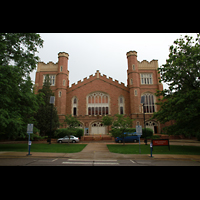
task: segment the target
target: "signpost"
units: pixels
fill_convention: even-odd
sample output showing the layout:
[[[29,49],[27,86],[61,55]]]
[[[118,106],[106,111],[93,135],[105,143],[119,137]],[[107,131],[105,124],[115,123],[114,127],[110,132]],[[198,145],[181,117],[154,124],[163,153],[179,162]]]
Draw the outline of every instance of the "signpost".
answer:
[[[33,132],[33,124],[28,124],[27,127],[27,132],[29,136],[28,143],[28,152],[27,157],[29,155],[33,155],[31,154],[30,154],[30,150],[32,142],[30,140],[30,134],[34,133]]]
[[[152,145],[155,146],[168,146],[168,147],[170,151],[169,140],[170,139],[152,139]]]
[[[140,142],[140,138],[142,134],[142,126],[140,125],[136,125],[136,134],[139,138],[139,152],[141,155]]]

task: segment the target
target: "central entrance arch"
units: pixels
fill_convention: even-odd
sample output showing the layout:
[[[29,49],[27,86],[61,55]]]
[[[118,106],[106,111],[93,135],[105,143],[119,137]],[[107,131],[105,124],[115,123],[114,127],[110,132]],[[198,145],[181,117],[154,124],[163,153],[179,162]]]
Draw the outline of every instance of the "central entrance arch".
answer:
[[[106,134],[106,126],[103,125],[102,122],[93,122],[91,125],[91,133],[92,135],[99,134],[101,135]]]

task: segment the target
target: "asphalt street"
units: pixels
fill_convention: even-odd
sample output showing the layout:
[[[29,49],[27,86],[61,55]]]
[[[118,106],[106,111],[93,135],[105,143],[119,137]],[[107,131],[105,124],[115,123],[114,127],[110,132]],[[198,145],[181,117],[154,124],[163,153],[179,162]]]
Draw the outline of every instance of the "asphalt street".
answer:
[[[107,160],[102,160],[82,159],[77,159],[57,158],[35,158],[27,157],[25,158],[0,158],[0,166],[200,166],[200,161],[190,160],[192,161],[186,160],[136,160],[132,160],[128,159],[118,160],[113,159]]]

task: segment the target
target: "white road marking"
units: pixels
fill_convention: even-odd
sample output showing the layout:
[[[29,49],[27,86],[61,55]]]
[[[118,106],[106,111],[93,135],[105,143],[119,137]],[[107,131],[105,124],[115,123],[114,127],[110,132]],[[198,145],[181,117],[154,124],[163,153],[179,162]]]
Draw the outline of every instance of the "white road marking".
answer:
[[[135,163],[135,161],[131,160],[129,160],[133,163]]]
[[[104,163],[96,162],[93,164],[104,165],[119,165],[119,163]]]
[[[50,162],[54,162],[59,159],[55,159]]]
[[[88,161],[101,162],[114,162],[118,160],[96,160],[82,159],[68,159],[68,161]]]
[[[62,164],[93,164],[93,162],[62,162]]]

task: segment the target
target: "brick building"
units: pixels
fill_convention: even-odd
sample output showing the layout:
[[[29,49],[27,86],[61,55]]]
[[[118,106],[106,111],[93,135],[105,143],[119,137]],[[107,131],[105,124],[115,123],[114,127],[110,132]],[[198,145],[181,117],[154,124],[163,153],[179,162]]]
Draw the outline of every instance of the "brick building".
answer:
[[[111,78],[107,78],[104,74],[102,76],[98,69],[95,74],[85,78],[81,81],[80,79],[77,84],[73,84],[69,88],[69,77],[68,64],[69,54],[64,52],[58,53],[58,61],[55,65],[52,61],[48,63],[39,62],[37,69],[35,83],[35,92],[42,88],[46,73],[50,75],[51,84],[51,88],[55,95],[55,103],[61,124],[62,122],[63,124],[66,114],[71,114],[77,117],[81,123],[80,126],[84,129],[84,133],[89,135],[100,134],[107,134],[107,128],[102,125],[101,120],[103,115],[114,115],[118,113],[128,116],[134,119],[133,126],[140,125],[144,126],[144,119],[143,112],[145,112],[145,119],[146,127],[151,128],[155,134],[160,132],[162,127],[156,120],[150,120],[151,114],[159,109],[157,105],[155,105],[157,98],[154,94],[157,89],[162,90],[164,86],[158,81],[159,75],[157,72],[158,64],[158,60],[153,60],[149,62],[145,60],[141,62],[137,60],[137,51],[130,51],[126,54],[128,63],[127,78],[127,86]],[[140,102],[141,100],[141,96],[145,96],[146,102],[144,108]],[[65,123],[63,127],[66,127]]]

